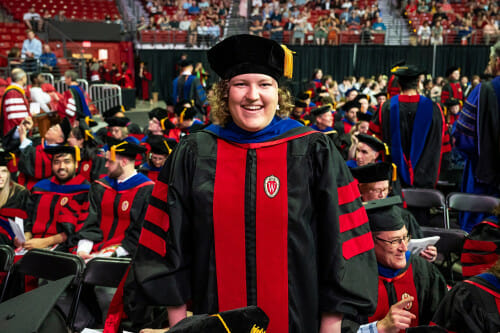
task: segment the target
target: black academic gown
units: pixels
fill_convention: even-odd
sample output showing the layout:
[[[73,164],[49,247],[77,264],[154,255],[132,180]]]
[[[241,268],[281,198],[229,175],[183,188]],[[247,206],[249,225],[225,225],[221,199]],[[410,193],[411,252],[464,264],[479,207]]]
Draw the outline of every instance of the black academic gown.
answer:
[[[318,332],[321,313],[332,312],[366,316],[374,311],[377,277],[372,238],[356,184],[330,139],[305,127],[297,127],[262,143],[239,144],[227,141],[206,130],[191,134],[182,140],[163,168],[156,183],[142,230],[137,253],[125,286],[123,301],[130,319],[142,305],[178,305],[190,303],[194,314],[211,313],[252,305],[260,306],[272,320],[268,332]]]
[[[456,285],[445,297],[434,315],[432,322],[437,325],[446,329],[450,332],[465,333],[479,332],[484,333],[496,333],[500,331],[500,283],[498,279],[490,273],[485,275],[475,276]]]

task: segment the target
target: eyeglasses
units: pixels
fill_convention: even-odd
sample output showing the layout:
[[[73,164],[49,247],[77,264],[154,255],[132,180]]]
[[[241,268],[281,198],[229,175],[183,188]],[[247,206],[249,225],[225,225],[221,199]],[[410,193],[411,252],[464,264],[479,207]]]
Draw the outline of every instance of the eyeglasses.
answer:
[[[373,194],[377,194],[379,195],[384,193],[388,193],[390,190],[390,188],[388,187],[379,189],[375,188],[369,189],[369,192]]]
[[[411,238],[411,236],[412,235],[408,234],[407,235],[401,238],[398,238],[390,241],[376,237],[374,238],[380,241],[382,241],[389,244],[390,246],[390,247],[394,248],[398,246],[403,242],[405,242],[407,245]]]

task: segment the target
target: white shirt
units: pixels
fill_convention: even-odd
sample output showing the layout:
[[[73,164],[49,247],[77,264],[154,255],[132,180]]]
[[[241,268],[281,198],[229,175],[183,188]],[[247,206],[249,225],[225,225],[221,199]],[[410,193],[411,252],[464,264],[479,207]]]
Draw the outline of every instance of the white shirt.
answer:
[[[41,109],[45,112],[49,112],[51,111],[48,105],[50,103],[51,99],[50,95],[42,90],[40,87],[31,87],[30,90],[30,96],[32,101],[40,104]]]

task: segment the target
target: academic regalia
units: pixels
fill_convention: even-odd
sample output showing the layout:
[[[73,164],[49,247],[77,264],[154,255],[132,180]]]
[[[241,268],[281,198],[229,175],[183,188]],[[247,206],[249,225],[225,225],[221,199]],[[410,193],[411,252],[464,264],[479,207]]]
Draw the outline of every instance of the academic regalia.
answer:
[[[13,220],[17,217],[26,220],[28,217],[26,209],[29,201],[30,193],[24,188],[18,188],[14,193],[0,209],[0,244],[7,244],[13,246],[13,240],[16,236],[10,232],[11,228],[7,224],[9,218]]]
[[[70,122],[73,124],[75,120],[80,117],[92,116],[91,111],[89,107],[90,103],[90,100],[85,92],[77,85],[72,85],[64,92],[63,97],[59,102],[58,106],[57,111],[62,120],[64,118],[69,118]]]
[[[107,169],[105,166],[106,160],[103,156],[97,155],[93,159],[83,160],[80,162],[76,173],[82,176],[88,181],[91,182],[95,180],[103,178],[107,173]]]
[[[281,120],[276,116],[267,128],[254,134],[241,130],[233,122],[222,128],[215,125],[186,137],[179,144],[158,178],[145,219],[137,253],[124,290],[125,309],[129,312],[137,305],[179,305],[191,301],[194,314],[213,313],[249,305],[259,305],[271,318],[270,332],[316,332],[319,328],[318,318],[322,312],[341,312],[355,315],[367,315],[373,311],[376,295],[373,243],[357,188],[330,138],[290,120]],[[308,293],[302,293],[298,287],[306,284]],[[322,198],[313,197],[311,193],[321,193]],[[255,238],[263,241],[256,245]],[[343,271],[342,277],[334,272]],[[304,178],[306,168],[309,176]]]
[[[381,113],[377,111],[370,124],[370,130],[391,147],[392,159],[397,167],[399,178],[403,187],[433,188],[438,181],[442,154],[450,151],[449,138],[445,132],[446,126],[442,112],[438,106],[424,96],[417,95],[411,96],[398,94],[382,105]]]
[[[78,239],[87,239],[94,242],[93,251],[97,252],[114,245],[121,245],[129,254],[133,255],[138,241],[142,222],[144,218],[147,206],[154,184],[151,180],[142,174],[136,174],[131,178],[124,182],[118,184],[116,180],[107,177],[94,181],[90,187],[89,196],[90,205],[88,218],[86,220],[83,227],[78,234]]]
[[[33,187],[29,213],[29,218],[25,223],[25,232],[31,232],[34,238],[42,238],[52,236],[57,234],[63,232],[68,236],[68,240],[63,244],[59,244],[58,249],[65,250],[76,244],[74,236],[75,231],[80,227],[87,216],[89,204],[88,201],[88,192],[91,185],[82,176],[78,175],[73,178],[64,184],[60,184],[58,180],[54,177],[40,181]]]
[[[433,318],[432,323],[448,330],[448,332],[467,333],[473,332],[490,333],[496,333],[500,331],[500,282],[498,278],[492,274],[488,273],[473,277],[455,285],[442,301]]]
[[[459,81],[451,81],[449,82],[443,86],[441,96],[441,104],[445,104],[448,100],[450,98],[455,98],[461,101],[463,100],[463,95],[461,85]]]
[[[459,116],[452,134],[455,140],[455,145],[465,158],[465,165],[463,175],[461,192],[496,196],[500,195],[498,188],[500,181],[500,151],[499,147],[500,137],[498,130],[500,126],[500,118],[498,112],[498,108],[500,96],[500,75],[491,81],[480,83],[469,95]],[[485,214],[472,214],[467,212],[460,215],[460,227],[469,233],[473,226],[485,218]]]
[[[203,86],[198,78],[194,75],[180,75],[172,82],[173,88],[172,97],[175,104],[176,104],[183,100],[194,100],[194,104],[199,110],[206,103],[207,97]]]
[[[466,278],[483,273],[485,271],[494,265],[500,256],[500,226],[498,223],[498,219],[496,216],[492,216],[474,227],[465,240],[461,256],[462,270],[463,277]]]
[[[26,98],[24,89],[20,85],[13,83],[7,87],[2,96],[0,104],[2,114],[0,119],[1,123],[2,137],[6,134],[13,128],[21,124],[26,117],[30,115],[29,110],[30,109],[28,100]]]
[[[162,168],[163,167],[156,167],[150,164],[151,155],[152,153],[156,154],[163,155],[167,157],[172,153],[177,144],[175,140],[170,139],[166,139],[162,136],[156,135],[148,136],[144,143],[147,150],[146,154],[148,162],[142,164],[138,171],[145,175],[155,183]]]
[[[144,68],[143,71],[143,77],[141,78],[138,77],[141,83],[141,99],[146,101],[151,99],[151,89],[152,77],[151,73]]]

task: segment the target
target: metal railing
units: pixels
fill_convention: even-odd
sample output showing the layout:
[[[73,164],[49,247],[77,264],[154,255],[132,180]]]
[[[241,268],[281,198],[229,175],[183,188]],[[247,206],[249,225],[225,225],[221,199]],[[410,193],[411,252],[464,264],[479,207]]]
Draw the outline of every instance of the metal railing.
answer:
[[[55,82],[55,86],[56,90],[60,93],[64,93],[64,91],[68,90],[69,87],[68,86],[65,82],[63,78],[59,79],[61,80]],[[89,90],[89,84],[87,80],[83,79],[77,79],[78,84],[83,90],[84,91],[88,92]]]
[[[92,102],[101,116],[103,112],[115,106],[122,106],[122,98],[121,87],[117,85],[111,84],[92,84],[90,87],[90,92],[89,94]]]

